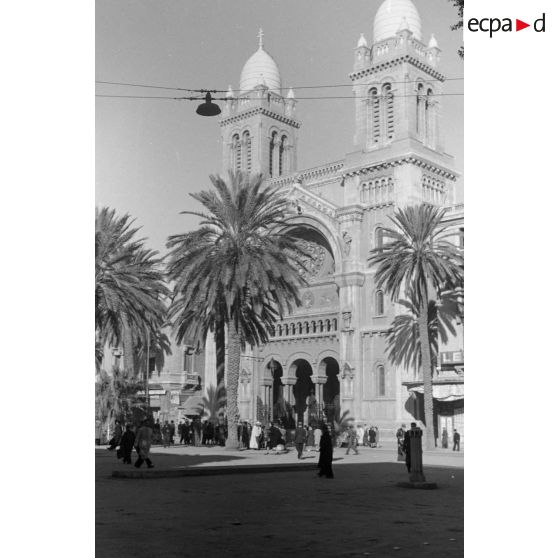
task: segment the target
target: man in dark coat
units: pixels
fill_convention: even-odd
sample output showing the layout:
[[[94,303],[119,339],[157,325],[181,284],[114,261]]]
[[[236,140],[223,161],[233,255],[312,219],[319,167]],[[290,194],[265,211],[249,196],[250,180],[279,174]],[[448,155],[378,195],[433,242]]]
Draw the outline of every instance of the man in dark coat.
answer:
[[[442,448],[447,449],[448,447],[448,433],[446,428],[444,426],[442,434]]]
[[[114,435],[110,441],[109,443],[109,447],[106,449],[113,450],[120,444],[120,443],[122,435],[122,427],[119,420],[116,420],[115,423],[114,431]]]
[[[405,455],[405,461],[408,472],[410,473],[411,465],[411,461],[410,438],[410,430],[404,433],[402,448]],[[416,427],[416,423],[411,423],[411,429]]]
[[[458,429],[454,429],[453,440],[453,451],[460,451],[460,435],[457,430]]]
[[[174,445],[174,438],[176,430],[176,428],[173,420],[171,420],[170,427],[170,444],[173,445]]]
[[[135,438],[135,434],[132,430],[131,425],[127,424],[126,426],[126,430],[121,439],[119,451],[120,455],[123,459],[124,464],[131,464],[131,455],[134,445]]]
[[[162,439],[161,428],[161,426],[158,418],[153,427],[153,443],[161,443]]]
[[[318,475],[320,477],[325,476],[330,479],[334,478],[332,468],[333,450],[333,446],[331,437],[331,433],[329,425],[323,423],[319,426],[323,434],[320,438],[320,455],[318,465],[319,470]]]
[[[297,451],[298,459],[301,459],[305,441],[306,441],[307,432],[303,427],[302,423],[299,422],[297,427],[295,431],[294,442]]]
[[[268,448],[271,449],[275,449],[275,448],[281,441],[282,437],[281,432],[274,423],[273,423],[269,429],[269,437]]]
[[[250,434],[250,430],[247,422],[245,420],[242,425],[242,446],[245,450],[249,448]]]

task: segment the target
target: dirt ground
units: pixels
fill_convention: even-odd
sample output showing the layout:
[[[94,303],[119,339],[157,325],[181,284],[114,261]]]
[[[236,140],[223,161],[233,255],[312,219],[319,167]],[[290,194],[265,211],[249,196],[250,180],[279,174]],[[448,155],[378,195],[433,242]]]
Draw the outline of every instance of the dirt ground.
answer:
[[[117,479],[109,477],[116,461],[113,453],[97,449],[96,510],[96,555],[101,558],[268,557],[338,557],[361,556],[422,558],[427,557],[453,558],[463,556],[463,469],[459,466],[425,466],[426,480],[438,482],[437,490],[415,490],[396,487],[396,483],[408,479],[404,465],[376,453],[373,460],[360,456],[345,458],[343,450],[336,450],[334,457],[335,479],[318,478],[313,470],[233,475],[150,479]],[[158,453],[156,448],[152,457],[158,468],[208,463],[237,465],[243,458],[235,455],[212,456],[176,454],[169,450]],[[307,459],[317,459],[316,455],[306,455]],[[265,456],[274,460],[280,456]]]

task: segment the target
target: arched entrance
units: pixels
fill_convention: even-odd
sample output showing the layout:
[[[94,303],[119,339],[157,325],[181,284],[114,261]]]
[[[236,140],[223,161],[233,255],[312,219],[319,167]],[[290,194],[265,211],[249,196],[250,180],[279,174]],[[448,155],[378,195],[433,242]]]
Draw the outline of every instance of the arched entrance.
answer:
[[[326,357],[322,362],[320,366],[321,370],[325,365],[325,374],[327,379],[323,387],[323,397],[324,413],[329,423],[339,419],[340,411],[340,393],[339,372],[340,370],[338,362],[334,357]]]
[[[315,395],[315,387],[312,378],[312,368],[309,362],[304,359],[298,359],[293,362],[293,366],[296,366],[296,373],[295,371],[296,382],[293,388],[293,396],[294,400],[293,405],[295,413],[295,421],[307,424],[308,420],[306,413],[308,406],[310,396]]]

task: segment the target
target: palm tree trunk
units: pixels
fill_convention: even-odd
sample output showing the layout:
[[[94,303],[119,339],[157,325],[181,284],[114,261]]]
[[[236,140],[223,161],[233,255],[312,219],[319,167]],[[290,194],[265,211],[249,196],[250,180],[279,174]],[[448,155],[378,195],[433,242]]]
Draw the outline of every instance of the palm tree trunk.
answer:
[[[217,386],[224,383],[225,359],[225,332],[224,323],[218,322],[215,328],[215,336],[216,358],[216,376]]]
[[[426,432],[425,443],[425,447],[430,450],[435,448],[434,425],[433,392],[432,383],[432,368],[430,348],[430,343],[428,331],[428,292],[425,288],[420,301],[420,311],[418,323],[421,352],[421,358],[423,375],[424,395],[424,407]]]
[[[237,436],[238,406],[237,402],[238,396],[238,387],[240,363],[241,345],[240,336],[235,323],[233,319],[228,325],[228,359],[227,382],[226,392],[227,394],[227,403],[226,408],[228,428],[228,436],[226,442],[226,449],[237,449],[238,445]]]
[[[123,354],[124,376],[127,378],[133,378],[135,375],[134,356],[134,352],[132,330],[129,324],[125,322],[123,328],[123,334],[122,338],[123,348]]]

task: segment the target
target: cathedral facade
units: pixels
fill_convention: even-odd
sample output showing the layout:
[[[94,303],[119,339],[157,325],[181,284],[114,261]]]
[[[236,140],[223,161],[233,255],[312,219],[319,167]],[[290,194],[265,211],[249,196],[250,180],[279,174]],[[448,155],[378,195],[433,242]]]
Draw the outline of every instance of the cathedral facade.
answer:
[[[315,410],[326,415],[347,411],[357,421],[391,433],[398,423],[422,419],[422,383],[419,371],[394,366],[387,357],[386,334],[395,316],[405,311],[375,284],[374,269],[367,265],[370,250],[383,244],[383,228],[393,226],[389,218],[397,207],[425,202],[448,208],[447,219],[455,231],[455,243],[463,243],[463,206],[456,204],[456,179],[452,157],[445,153],[440,132],[440,102],[445,77],[439,70],[441,51],[433,35],[425,42],[419,13],[411,0],[385,0],[376,14],[371,44],[362,35],[354,47],[354,62],[350,75],[355,101],[353,150],[339,159],[308,170],[297,168],[298,132],[302,122],[297,117],[295,92],[283,89],[279,67],[265,47],[261,31],[258,49],[246,62],[241,73],[239,91],[229,90],[220,122],[223,150],[222,170],[259,172],[288,195],[296,212],[288,225],[306,249],[305,268],[300,270],[309,283],[301,292],[302,306],[277,324],[267,345],[249,350],[242,356],[238,404],[241,420],[277,417],[278,405],[288,403],[298,419],[308,422]],[[433,385],[438,429],[456,427],[463,434],[463,386],[464,370],[462,324],[457,324],[457,335],[441,348]],[[212,343],[208,343],[206,355],[212,353]],[[205,385],[212,373],[206,370]]]

